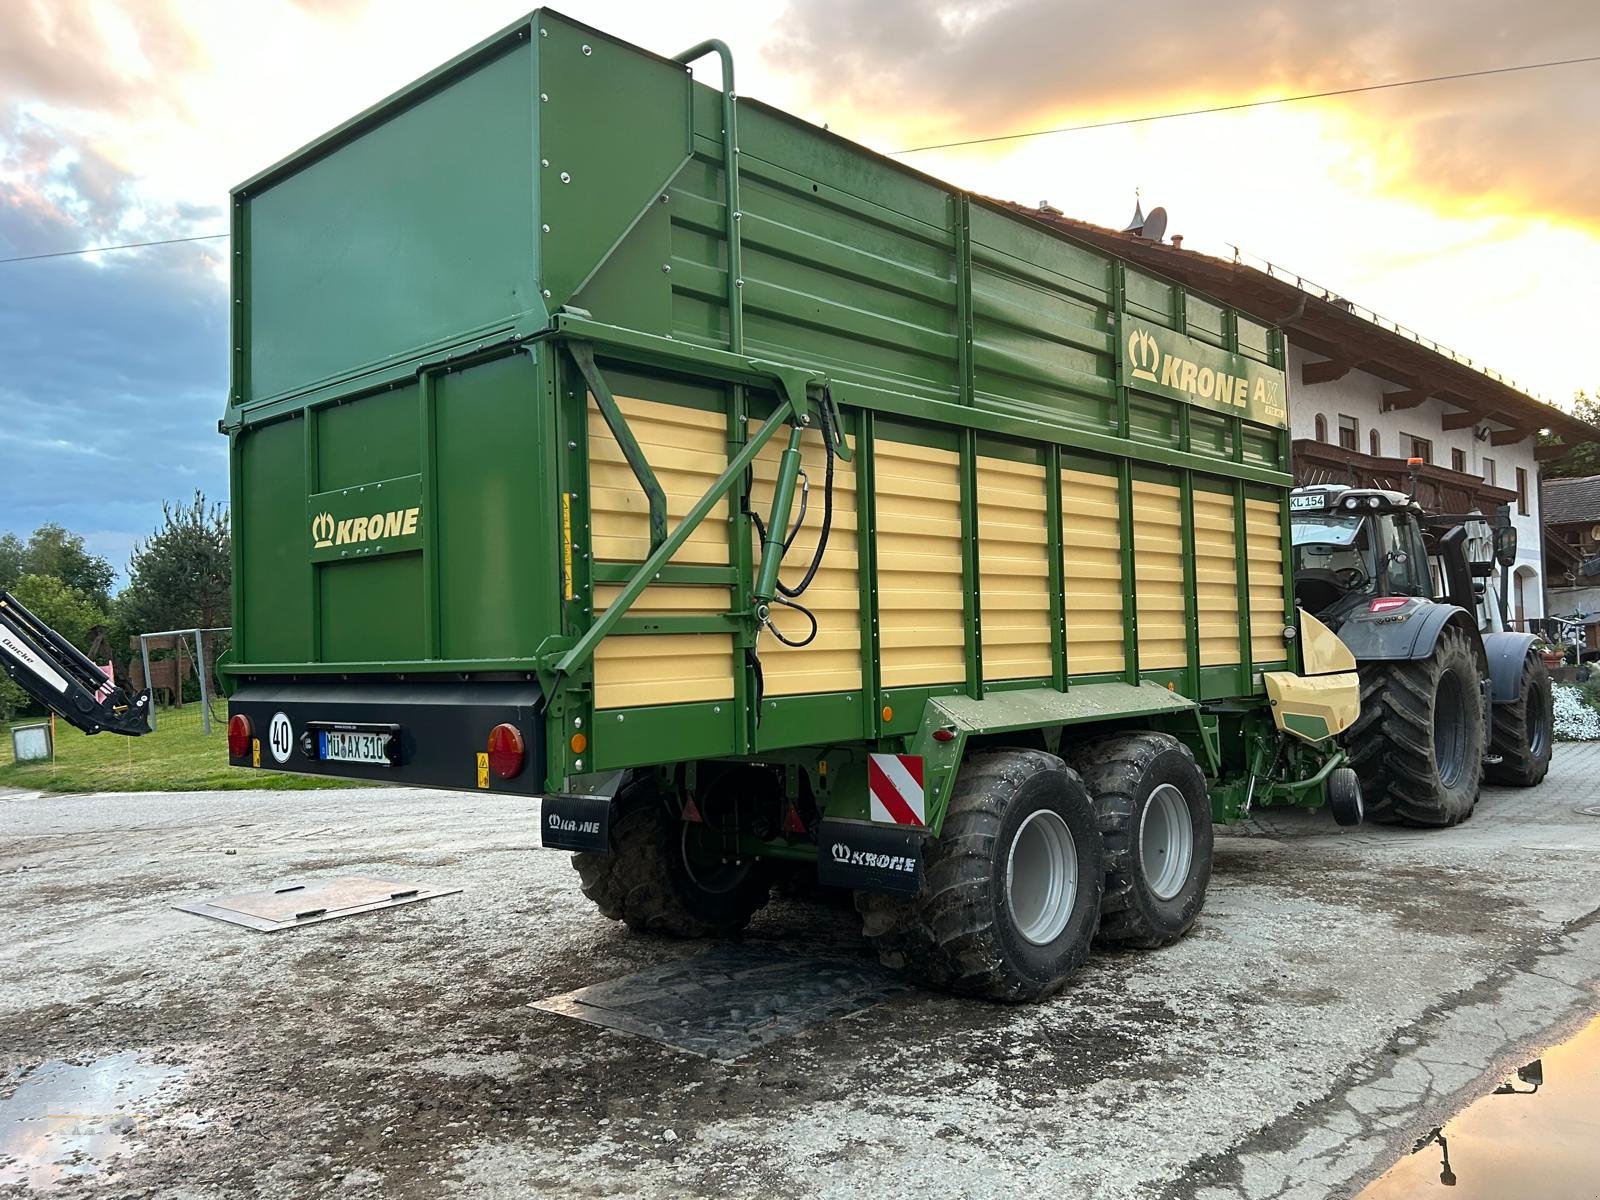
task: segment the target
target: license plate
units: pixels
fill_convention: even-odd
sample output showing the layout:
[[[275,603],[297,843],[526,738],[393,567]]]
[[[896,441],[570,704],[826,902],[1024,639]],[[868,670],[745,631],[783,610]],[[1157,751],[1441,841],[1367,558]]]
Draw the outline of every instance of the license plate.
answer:
[[[324,731],[320,733],[320,758],[326,760],[390,766],[391,762],[390,749],[392,734],[372,732]]]
[[[1326,509],[1328,496],[1324,491],[1315,493],[1291,494],[1289,498],[1289,506],[1291,511],[1322,511]]]

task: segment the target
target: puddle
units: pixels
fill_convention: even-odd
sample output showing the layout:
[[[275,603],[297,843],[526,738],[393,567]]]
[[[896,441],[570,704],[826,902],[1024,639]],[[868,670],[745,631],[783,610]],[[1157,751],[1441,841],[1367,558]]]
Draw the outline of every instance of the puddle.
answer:
[[[134,1135],[143,1127],[164,1117],[154,1099],[162,1087],[184,1074],[181,1068],[154,1063],[138,1052],[128,1051],[81,1064],[54,1059],[30,1068],[0,1085],[14,1091],[0,1102],[0,1186],[20,1184],[33,1191],[100,1174],[114,1157],[135,1153]]]
[[[1444,1125],[1420,1140],[1417,1148],[1361,1193],[1357,1200],[1395,1200],[1437,1194],[1448,1188],[1455,1200],[1504,1200],[1508,1197],[1600,1197],[1600,1020],[1599,1016],[1573,1038],[1546,1051]]]

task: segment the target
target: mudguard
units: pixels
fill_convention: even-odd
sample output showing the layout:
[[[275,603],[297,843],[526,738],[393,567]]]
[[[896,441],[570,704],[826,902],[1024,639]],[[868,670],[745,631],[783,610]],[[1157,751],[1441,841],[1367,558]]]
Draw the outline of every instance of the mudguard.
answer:
[[[1388,661],[1414,661],[1429,658],[1444,627],[1454,619],[1464,620],[1467,628],[1476,630],[1476,619],[1460,607],[1420,598],[1406,598],[1404,604],[1376,611],[1360,611],[1347,618],[1338,628],[1338,635],[1359,662]]]
[[[1483,635],[1483,643],[1487,658],[1493,703],[1512,703],[1519,698],[1524,664],[1537,638],[1532,634],[1517,632],[1497,632]]]

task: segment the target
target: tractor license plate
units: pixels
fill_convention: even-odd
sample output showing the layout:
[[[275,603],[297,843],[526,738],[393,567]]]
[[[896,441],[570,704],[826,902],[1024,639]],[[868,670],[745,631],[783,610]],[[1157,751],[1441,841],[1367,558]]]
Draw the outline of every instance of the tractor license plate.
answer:
[[[322,731],[319,735],[320,741],[320,758],[324,760],[388,766],[392,764],[391,749],[393,734],[385,732]]]

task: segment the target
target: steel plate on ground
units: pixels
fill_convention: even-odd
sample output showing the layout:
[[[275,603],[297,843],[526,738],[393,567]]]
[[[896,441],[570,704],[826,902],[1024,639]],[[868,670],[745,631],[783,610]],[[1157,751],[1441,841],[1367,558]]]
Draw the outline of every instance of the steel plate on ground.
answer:
[[[208,901],[192,901],[175,904],[173,908],[269,932],[459,893],[461,888],[429,888],[418,884],[377,879],[364,876],[346,876],[315,883],[289,884],[277,889],[231,895]]]
[[[729,1061],[811,1026],[868,1008],[912,985],[866,958],[841,955],[820,957],[765,949],[722,947],[691,958],[662,965],[535,1002],[534,1007],[618,1031],[634,1034],[704,1057]]]

